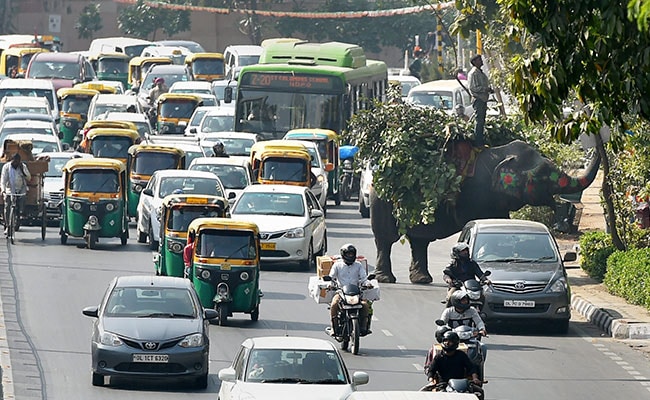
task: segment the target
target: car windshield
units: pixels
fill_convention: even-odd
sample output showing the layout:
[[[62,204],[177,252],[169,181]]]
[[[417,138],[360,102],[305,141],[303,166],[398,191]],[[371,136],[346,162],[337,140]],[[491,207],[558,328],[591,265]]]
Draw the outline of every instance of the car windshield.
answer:
[[[281,383],[301,383],[346,384],[346,375],[343,367],[335,351],[317,350],[283,349],[255,349],[250,350],[250,356],[243,379],[248,382]]]
[[[92,139],[91,146],[91,153],[96,157],[121,158],[126,159],[128,155],[128,150],[131,145],[133,145],[133,140],[129,137],[96,136]]]
[[[189,81],[188,76],[184,74],[173,74],[159,73],[155,73],[155,71],[150,71],[146,76],[142,85],[142,87],[148,90],[152,89],[154,85],[153,82],[156,77],[160,77],[163,78],[167,87],[171,87],[173,83],[181,81]]]
[[[6,96],[21,96],[40,97],[46,97],[52,109],[55,105],[54,92],[52,89],[41,89],[19,88],[9,88],[7,89],[0,89],[0,98],[4,98]]]
[[[250,156],[250,151],[255,142],[253,139],[241,138],[231,138],[213,137],[207,136],[205,140],[209,143],[209,147],[211,148],[216,140],[218,140],[223,143],[227,154],[235,156]]]
[[[187,232],[189,225],[194,219],[204,217],[219,217],[223,215],[223,210],[218,206],[193,206],[184,205],[180,206],[175,206],[168,215],[167,222],[167,229],[171,231],[183,232]]]
[[[473,259],[478,262],[528,262],[532,261],[545,262],[557,262],[558,257],[552,237],[547,234],[518,233],[479,233],[473,246],[474,252]]]
[[[127,55],[132,58],[140,55],[145,48],[150,46],[149,42],[144,44],[132,45],[124,47],[124,53]]]
[[[249,192],[243,193],[232,211],[233,214],[251,214],[270,215],[293,216],[305,216],[305,208],[302,194],[292,193],[263,193]]]
[[[134,159],[131,171],[136,174],[151,175],[157,170],[172,169],[177,169],[179,157],[176,153],[168,153],[148,152],[144,151],[137,154]]]
[[[224,197],[224,193],[222,192],[218,181],[216,178],[198,177],[166,177],[161,179],[159,192],[158,194],[161,199],[168,195],[173,194],[174,191],[182,191],[183,194],[203,194]]]
[[[444,92],[440,91],[438,92],[418,92],[412,93],[409,97],[409,102],[413,104],[418,105],[431,106],[440,109],[447,110],[452,108],[453,102],[452,92]]]
[[[197,318],[198,314],[197,307],[190,293],[187,289],[175,288],[161,288],[152,286],[150,287],[116,287],[110,294],[105,307],[105,316],[109,317],[144,318],[171,318],[175,317],[188,318]]]
[[[217,175],[226,189],[242,189],[249,185],[248,175],[246,170],[247,169],[241,166],[231,165],[205,164],[195,164],[189,170],[194,170],[210,172]]]
[[[232,259],[255,259],[257,256],[257,247],[253,232],[249,231],[228,230],[204,229],[199,235],[198,242],[196,246],[198,255],[204,257],[210,257]]]
[[[62,177],[63,173],[62,170],[63,166],[71,159],[69,157],[63,158],[50,157],[50,160],[48,164],[48,171],[44,172],[44,177]]]
[[[110,112],[127,112],[127,108],[131,106],[135,107],[135,104],[117,103],[112,104],[96,104],[93,111],[93,115],[89,115],[89,120],[96,119],[97,116]]]
[[[207,113],[207,110],[195,110],[189,122],[189,126],[199,126],[201,121],[206,113]]]
[[[3,127],[0,133],[0,142],[5,142],[3,141],[7,139],[11,139],[11,136],[15,134],[42,134],[47,135],[54,136],[53,129],[49,128],[24,127],[14,126],[16,127]]]
[[[119,178],[117,172],[112,170],[104,170],[100,169],[96,170],[92,169],[86,169],[73,172],[70,182],[70,188],[72,191],[83,192],[117,193],[119,190]]]
[[[234,129],[234,116],[220,115],[206,115],[201,122],[201,126],[200,128],[201,132],[210,132],[233,131]]]
[[[3,116],[7,114],[18,113],[29,113],[46,115],[50,114],[48,109],[44,107],[27,107],[13,106],[9,106],[3,109]]]
[[[31,63],[29,70],[29,78],[51,79],[54,78],[71,80],[80,78],[80,64],[77,62],[68,62],[40,61],[36,60]]]
[[[33,140],[31,142],[33,147],[32,150],[32,154],[35,155],[40,153],[44,153],[60,151],[58,147],[57,143],[49,141]]]

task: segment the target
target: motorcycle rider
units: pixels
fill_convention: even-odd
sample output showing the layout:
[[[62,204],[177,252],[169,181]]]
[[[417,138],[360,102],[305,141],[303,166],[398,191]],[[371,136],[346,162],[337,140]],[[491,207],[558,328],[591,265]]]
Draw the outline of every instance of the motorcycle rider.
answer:
[[[465,352],[457,351],[460,341],[458,334],[452,331],[448,331],[443,335],[442,346],[443,351],[436,355],[428,369],[427,374],[428,380],[435,385],[448,382],[451,379],[467,379],[471,374],[471,383],[472,389],[480,394],[479,398],[483,398],[481,386],[482,383],[477,373],[476,369]]]
[[[219,140],[217,140],[214,144],[212,148],[213,150],[213,157],[229,157],[225,149],[224,143]]]
[[[470,300],[468,294],[463,290],[458,290],[453,293],[450,300],[452,305],[443,310],[440,319],[442,320],[452,329],[462,325],[466,325],[478,329],[482,336],[487,336],[487,333],[484,322],[476,309],[470,306]],[[487,353],[487,349],[485,344],[481,342],[480,345],[484,360],[486,359]]]
[[[468,243],[460,242],[454,245],[451,251],[452,261],[443,271],[443,279],[448,285],[448,289],[446,301],[447,306],[450,306],[450,302],[451,296],[455,291],[459,289],[458,285],[467,280],[478,278],[480,279],[484,274],[478,264],[474,261],[470,259],[469,248]]]
[[[364,266],[360,262],[356,260],[357,254],[357,250],[355,246],[351,244],[346,244],[341,247],[340,251],[341,259],[337,260],[332,266],[329,275],[332,279],[332,281],[336,281],[339,287],[351,284],[371,288],[372,286],[368,279],[367,273]],[[338,314],[340,308],[339,303],[341,299],[337,292],[333,298],[330,306],[331,324],[332,322],[330,334],[333,336],[338,336],[337,328],[339,327]],[[369,323],[369,303],[365,300],[361,300],[362,308],[359,313],[360,331],[360,336],[364,336],[372,332],[368,329]]]

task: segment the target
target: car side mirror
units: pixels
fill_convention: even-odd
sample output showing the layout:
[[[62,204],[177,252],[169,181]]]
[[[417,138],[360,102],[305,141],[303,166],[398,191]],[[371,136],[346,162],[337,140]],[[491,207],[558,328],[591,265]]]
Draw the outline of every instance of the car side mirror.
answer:
[[[234,382],[236,379],[236,372],[233,367],[229,367],[227,368],[221,369],[218,374],[220,380],[223,381],[230,382]]]
[[[153,196],[153,190],[151,188],[147,188],[142,191],[142,194],[149,196]]]
[[[192,127],[194,128],[190,128],[189,132],[192,133],[196,134],[198,132],[197,129],[198,128]]]
[[[230,192],[228,195],[228,199],[231,200],[229,199],[234,199],[236,198],[236,194],[235,192]]]
[[[224,90],[224,102],[227,103],[231,103],[233,99],[233,88],[229,86],[227,86]]]
[[[325,163],[325,168],[323,169],[327,172],[330,172],[334,170],[334,164],[332,163],[327,163],[326,165]]]
[[[312,211],[311,209],[310,216],[312,218],[316,218],[324,216],[323,211],[317,209],[313,209]]]
[[[67,143],[62,143],[62,147],[63,151],[69,151],[71,148],[69,144]]]
[[[216,310],[212,309],[204,309],[204,319],[210,320],[214,319],[218,317],[218,314]]]
[[[360,385],[367,384],[369,380],[369,376],[366,372],[360,371],[355,371],[352,377],[352,381],[354,385]]]
[[[570,251],[564,254],[563,261],[566,262],[572,262],[577,260],[577,253],[572,251]]]
[[[91,307],[87,307],[82,310],[82,314],[86,316],[98,318],[98,307],[96,306],[89,306]]]

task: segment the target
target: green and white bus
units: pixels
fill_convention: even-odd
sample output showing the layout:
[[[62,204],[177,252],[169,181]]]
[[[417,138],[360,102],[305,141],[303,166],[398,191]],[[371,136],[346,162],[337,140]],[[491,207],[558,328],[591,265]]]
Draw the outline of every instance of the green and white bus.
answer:
[[[280,41],[266,46],[258,64],[244,67],[239,74],[236,101],[235,130],[257,133],[268,139],[282,138],[287,131],[298,128],[320,128],[334,130],[338,135],[345,129],[350,118],[359,110],[369,108],[375,98],[384,102],[387,85],[387,68],[385,62],[367,60],[361,46],[335,42],[323,43],[312,43],[299,41],[287,42]]]

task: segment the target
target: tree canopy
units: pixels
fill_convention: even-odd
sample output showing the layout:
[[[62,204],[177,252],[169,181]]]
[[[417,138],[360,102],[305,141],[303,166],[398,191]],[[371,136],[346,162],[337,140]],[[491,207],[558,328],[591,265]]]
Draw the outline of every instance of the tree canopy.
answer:
[[[156,40],[156,34],[159,28],[168,36],[191,29],[190,12],[167,9],[159,7],[152,7],[146,4],[144,0],[138,0],[136,4],[122,8],[118,16],[118,27],[124,34],[144,39]],[[167,1],[170,3],[184,3],[181,1]]]

